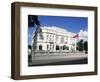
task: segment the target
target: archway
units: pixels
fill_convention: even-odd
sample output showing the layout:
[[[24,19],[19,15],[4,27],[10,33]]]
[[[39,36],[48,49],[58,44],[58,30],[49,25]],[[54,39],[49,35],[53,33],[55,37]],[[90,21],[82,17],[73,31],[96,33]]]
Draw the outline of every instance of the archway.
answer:
[[[59,45],[56,45],[56,50],[59,50]]]
[[[42,50],[42,45],[39,45],[39,50]]]
[[[66,50],[66,47],[68,46],[64,45],[63,46],[63,50]]]

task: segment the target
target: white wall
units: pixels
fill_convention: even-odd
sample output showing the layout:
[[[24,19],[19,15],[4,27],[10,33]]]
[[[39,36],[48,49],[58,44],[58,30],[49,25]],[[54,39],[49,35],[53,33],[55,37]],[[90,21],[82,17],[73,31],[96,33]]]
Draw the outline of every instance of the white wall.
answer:
[[[0,82],[14,82],[15,80],[10,79],[10,73],[11,67],[10,69],[11,63],[11,2],[14,1],[16,0],[14,0],[0,0]],[[31,2],[46,3],[61,4],[76,5],[83,5],[94,6],[98,6],[99,11],[98,16],[99,19],[100,17],[100,0],[17,0],[15,1],[27,1]],[[33,80],[29,80],[29,82],[34,82],[32,81],[38,82],[42,81],[43,82],[50,82],[55,81],[64,82],[68,81],[66,82],[87,82],[92,81],[99,82],[100,80],[99,81],[100,77],[100,71],[99,71],[99,75],[87,76],[71,77],[56,78],[44,79]],[[99,53],[99,57],[98,55],[99,61],[97,62],[100,62],[100,50]],[[99,32],[98,32],[99,34],[97,35],[100,35],[100,29],[98,28]],[[23,82],[27,82],[27,80],[23,80]],[[99,69],[100,69],[100,63],[99,65]],[[97,20],[100,22],[100,19]],[[99,40],[98,42],[100,42],[100,37]],[[100,49],[100,46],[99,47],[98,49]],[[100,43],[98,44],[100,45]],[[100,25],[98,26],[99,27]]]

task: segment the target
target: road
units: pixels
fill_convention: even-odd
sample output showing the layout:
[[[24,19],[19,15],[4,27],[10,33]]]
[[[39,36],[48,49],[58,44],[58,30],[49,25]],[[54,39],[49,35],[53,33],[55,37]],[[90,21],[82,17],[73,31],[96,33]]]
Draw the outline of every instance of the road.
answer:
[[[72,53],[70,53],[66,55],[58,55],[60,56],[56,55],[52,55],[54,56],[48,55],[42,55],[34,56],[33,60],[31,61],[33,62],[29,62],[29,66],[35,66],[48,65],[63,65],[76,64],[86,64],[88,62],[87,55],[88,54],[85,54],[81,53],[83,54],[76,53],[78,54],[73,53],[75,54]]]

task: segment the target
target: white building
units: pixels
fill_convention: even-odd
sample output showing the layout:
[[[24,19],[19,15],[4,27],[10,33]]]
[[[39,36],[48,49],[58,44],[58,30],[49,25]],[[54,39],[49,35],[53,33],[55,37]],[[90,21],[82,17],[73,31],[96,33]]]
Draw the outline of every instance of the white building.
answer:
[[[79,33],[75,33],[69,32],[65,29],[59,27],[51,26],[53,27],[43,26],[42,28],[41,26],[43,38],[42,40],[38,33],[36,41],[34,39],[34,32],[33,35],[32,46],[32,50],[39,51],[37,50],[42,51],[48,51],[46,50],[51,51],[76,51],[76,45],[77,41],[81,39],[86,40],[88,39],[87,35],[88,35],[87,31],[80,30],[80,32]],[[79,34],[78,35],[78,36],[75,35]]]

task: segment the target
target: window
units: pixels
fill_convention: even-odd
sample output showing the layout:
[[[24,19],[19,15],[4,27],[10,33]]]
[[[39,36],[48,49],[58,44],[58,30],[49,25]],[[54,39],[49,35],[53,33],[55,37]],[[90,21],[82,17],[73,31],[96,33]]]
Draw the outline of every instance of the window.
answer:
[[[62,35],[61,39],[61,43],[64,43],[64,37]]]
[[[43,33],[40,33],[38,34],[39,40],[43,40],[44,38],[43,37]]]
[[[57,35],[56,37],[56,41],[58,41],[59,37]]]

